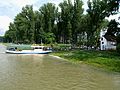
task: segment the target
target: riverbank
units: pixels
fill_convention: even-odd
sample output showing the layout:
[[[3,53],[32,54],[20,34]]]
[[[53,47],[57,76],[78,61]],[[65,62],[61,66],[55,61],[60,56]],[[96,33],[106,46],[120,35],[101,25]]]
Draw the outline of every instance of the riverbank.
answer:
[[[53,53],[51,53],[51,55],[58,56],[65,59],[65,60],[75,63],[83,63],[99,67],[99,68],[103,68],[109,70],[117,72],[120,72],[120,55],[115,52],[111,51],[92,51],[88,50],[90,51],[86,50],[74,50],[72,51],[60,51]],[[17,45],[17,48],[22,49],[26,49],[24,50],[29,49],[30,49],[30,45]],[[16,45],[6,43],[2,44],[6,46],[11,46],[16,47]]]
[[[83,63],[95,66],[101,68],[112,71],[119,72],[120,72],[120,55],[115,52],[111,51],[96,51],[80,50],[75,50],[73,51],[63,51],[52,53],[52,55],[58,56],[63,58],[71,62],[76,63]]]

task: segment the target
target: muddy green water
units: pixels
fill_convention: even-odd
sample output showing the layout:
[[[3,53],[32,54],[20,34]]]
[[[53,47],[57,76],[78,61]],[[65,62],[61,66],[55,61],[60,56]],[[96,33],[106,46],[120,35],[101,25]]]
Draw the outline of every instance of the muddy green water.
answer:
[[[73,64],[69,62],[67,62],[59,58],[57,58],[47,55],[22,55],[6,54],[4,53],[5,49],[5,46],[0,45],[0,90],[120,90],[120,74],[118,73],[114,73],[102,71],[98,69],[90,67],[90,66],[79,64]]]

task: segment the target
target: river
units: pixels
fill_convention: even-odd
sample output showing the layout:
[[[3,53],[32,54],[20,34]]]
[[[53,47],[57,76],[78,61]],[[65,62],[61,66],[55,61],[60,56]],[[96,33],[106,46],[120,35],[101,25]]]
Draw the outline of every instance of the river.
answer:
[[[59,58],[54,57],[47,55],[22,55],[8,54],[4,53],[5,49],[5,46],[1,45],[0,46],[0,90],[120,90],[120,74],[118,73],[114,73],[101,70],[86,65],[80,64],[73,64]]]

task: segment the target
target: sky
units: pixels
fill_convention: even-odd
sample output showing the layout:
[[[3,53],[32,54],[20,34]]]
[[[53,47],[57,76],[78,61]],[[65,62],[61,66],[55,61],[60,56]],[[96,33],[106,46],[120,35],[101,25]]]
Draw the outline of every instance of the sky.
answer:
[[[14,19],[17,14],[21,12],[23,6],[24,7],[26,5],[33,5],[33,9],[36,10],[37,10],[44,4],[49,3],[47,2],[54,3],[57,7],[59,3],[63,1],[64,0],[0,0],[0,36],[3,36],[6,30],[8,30],[9,24],[11,21],[12,23]],[[87,4],[87,0],[83,0],[84,4],[83,7],[86,11],[87,7],[88,9]],[[120,15],[116,15],[117,16],[113,16],[109,18],[109,21],[112,17],[113,19],[116,18],[116,20],[118,16],[120,16]]]

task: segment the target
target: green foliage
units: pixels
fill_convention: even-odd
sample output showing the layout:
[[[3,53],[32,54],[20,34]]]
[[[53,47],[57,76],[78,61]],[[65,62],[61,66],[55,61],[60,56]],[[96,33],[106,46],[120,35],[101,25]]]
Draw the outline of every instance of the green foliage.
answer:
[[[53,47],[54,51],[69,51],[71,48],[71,44],[54,44]]]
[[[108,17],[112,14],[116,14],[117,10],[118,12],[119,5],[119,1],[117,0],[88,0],[88,5],[89,9],[87,11],[89,15],[90,24],[88,25],[90,25],[90,29],[88,33],[88,41],[93,40],[93,42],[89,44],[91,45],[89,46],[93,46],[95,44],[94,41],[95,41],[94,38],[94,32],[98,31],[97,30],[101,25],[101,24],[105,18],[106,17]]]
[[[120,52],[120,28],[118,27],[119,23],[114,20],[111,20],[108,25],[108,27],[107,31],[105,35],[105,37],[111,38],[112,41],[116,41],[117,51],[118,52]]]
[[[51,3],[44,4],[44,5],[40,7],[38,11],[34,11],[32,5],[27,5],[24,7],[23,7],[21,12],[17,14],[17,15],[14,20],[14,22],[9,25],[9,29],[5,34],[5,40],[6,42],[21,43],[31,44],[34,43],[38,44],[41,43],[49,44],[50,43],[56,43],[71,44],[74,46],[78,45],[79,46],[86,46],[90,47],[94,46],[98,46],[99,35],[100,29],[106,27],[107,25],[105,22],[105,17],[106,17],[117,12],[119,4],[117,0],[89,0],[88,3],[88,8],[87,12],[89,12],[85,15],[83,14],[84,10],[83,8],[83,4],[82,0],[74,0],[74,2],[73,4],[71,0],[65,0],[59,4],[59,9],[61,10],[58,10],[58,7],[55,6],[55,4]]]
[[[105,33],[110,35],[113,34],[113,35],[117,32],[119,32],[119,28],[118,27],[119,23],[114,20],[116,19],[112,20],[111,20],[108,25],[107,33]]]
[[[117,52],[120,53],[120,42],[117,46]]]
[[[51,3],[46,3],[48,4],[44,4],[39,10],[41,14],[43,17],[42,23],[43,25],[43,30],[46,32],[52,32],[54,27],[54,23],[56,19],[56,17],[58,10],[55,6],[55,5]]]
[[[59,14],[58,19],[57,23],[58,21],[58,29],[59,33],[57,33],[61,35],[57,38],[59,38],[59,42],[68,43],[72,42],[71,41],[72,35],[72,27],[71,23],[72,25],[71,21],[73,17],[73,11],[74,11],[72,2],[69,0],[68,1],[66,0],[64,2],[59,4],[61,11]]]
[[[44,35],[45,39],[44,37],[45,41],[45,43],[49,44],[53,44],[51,43],[55,42],[55,37],[53,33],[45,33]]]
[[[73,14],[72,23],[72,37],[73,35],[72,39],[73,37],[73,42],[76,43],[77,43],[78,39],[77,41],[77,35],[81,32],[81,28],[79,28],[80,24],[81,18],[83,14],[84,9],[82,8],[83,4],[82,0],[74,0],[74,5],[73,9],[74,7],[73,11],[74,10]]]

